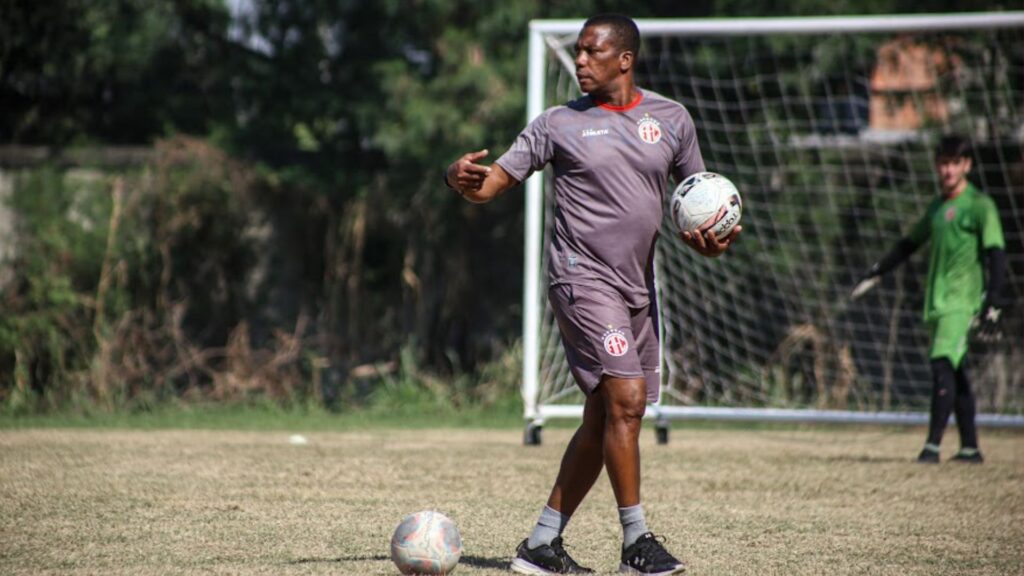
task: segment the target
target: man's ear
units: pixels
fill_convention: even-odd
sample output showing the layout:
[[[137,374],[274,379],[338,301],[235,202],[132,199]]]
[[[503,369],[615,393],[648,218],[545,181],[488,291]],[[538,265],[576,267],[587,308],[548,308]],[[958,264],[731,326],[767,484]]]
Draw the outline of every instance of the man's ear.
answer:
[[[620,67],[620,72],[625,73],[632,69],[635,61],[634,53],[628,50],[623,52],[619,55]]]

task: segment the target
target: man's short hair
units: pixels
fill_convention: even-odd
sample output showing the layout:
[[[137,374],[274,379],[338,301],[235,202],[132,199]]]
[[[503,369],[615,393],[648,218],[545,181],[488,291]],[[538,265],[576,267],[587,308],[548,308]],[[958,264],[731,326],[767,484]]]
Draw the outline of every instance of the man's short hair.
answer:
[[[936,159],[943,158],[953,158],[960,159],[964,158],[971,159],[971,146],[969,140],[961,135],[957,134],[952,134],[943,137],[936,146],[934,155]]]
[[[638,56],[640,47],[640,34],[637,25],[630,17],[619,14],[608,13],[593,16],[584,23],[583,29],[593,26],[607,26],[611,28],[613,41],[620,52],[629,51],[633,53],[634,58]]]

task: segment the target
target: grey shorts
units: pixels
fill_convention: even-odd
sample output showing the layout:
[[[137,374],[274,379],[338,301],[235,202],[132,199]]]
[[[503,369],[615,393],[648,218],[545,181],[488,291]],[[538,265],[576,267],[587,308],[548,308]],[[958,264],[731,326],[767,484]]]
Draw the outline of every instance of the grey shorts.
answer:
[[[603,375],[620,378],[645,378],[648,402],[657,402],[660,390],[660,374],[657,311],[654,303],[639,309],[630,309],[614,290],[585,286],[560,284],[549,287],[549,300],[560,329],[568,363],[579,387],[590,396],[597,388]]]

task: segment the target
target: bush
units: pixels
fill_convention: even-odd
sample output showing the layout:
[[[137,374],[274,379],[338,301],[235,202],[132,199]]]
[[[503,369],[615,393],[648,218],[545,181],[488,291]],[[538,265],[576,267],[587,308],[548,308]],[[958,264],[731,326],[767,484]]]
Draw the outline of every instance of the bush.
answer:
[[[395,292],[409,272],[406,261],[364,260],[361,251],[372,252],[357,235],[371,206],[362,200],[335,210],[320,196],[236,161],[203,141],[180,137],[158,143],[148,163],[136,169],[114,173],[91,169],[36,168],[19,173],[7,204],[15,216],[16,249],[7,265],[10,280],[0,286],[0,405],[15,413],[55,410],[146,409],[169,402],[272,403],[282,406],[318,404],[330,407],[408,404],[454,409],[469,405],[492,405],[514,396],[518,381],[518,350],[490,341],[495,361],[482,354],[466,365],[442,332],[448,324],[440,321],[424,332],[435,334],[428,346],[418,346],[416,335],[401,330],[398,325],[419,325],[396,312]],[[429,292],[437,299],[453,300],[440,283]],[[423,313],[433,319],[430,307],[416,305]],[[405,303],[419,301],[416,292]]]

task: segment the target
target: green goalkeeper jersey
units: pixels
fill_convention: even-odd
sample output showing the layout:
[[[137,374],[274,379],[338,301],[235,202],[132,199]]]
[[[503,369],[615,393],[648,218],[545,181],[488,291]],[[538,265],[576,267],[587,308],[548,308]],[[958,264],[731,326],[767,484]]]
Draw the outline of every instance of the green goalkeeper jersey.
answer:
[[[966,189],[954,199],[938,197],[930,203],[926,212],[910,231],[909,237],[918,247],[930,239],[931,245],[924,309],[925,320],[930,321],[951,313],[976,313],[981,307],[984,288],[983,251],[992,248],[1006,249],[997,209],[992,199],[968,183]]]

